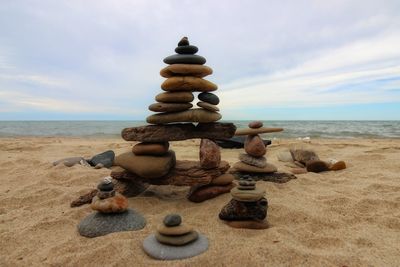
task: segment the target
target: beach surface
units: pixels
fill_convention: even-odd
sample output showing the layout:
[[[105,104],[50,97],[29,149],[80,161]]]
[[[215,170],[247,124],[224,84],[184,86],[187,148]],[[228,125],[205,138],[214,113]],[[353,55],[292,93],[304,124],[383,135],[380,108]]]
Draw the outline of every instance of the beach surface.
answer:
[[[101,178],[109,175],[110,169],[98,170],[83,166],[52,166],[52,162],[65,157],[80,156],[89,157],[109,149],[114,150],[116,154],[130,150],[132,144],[121,139],[41,137],[27,138],[0,138],[0,266],[235,266],[399,266],[400,259],[400,139],[316,139],[308,143],[297,140],[274,140],[267,153],[268,161],[276,165],[280,171],[289,171],[285,164],[277,160],[276,154],[293,146],[315,149],[321,159],[333,158],[346,161],[348,169],[335,172],[301,174],[296,179],[283,184],[259,181],[256,186],[266,189],[269,206],[267,218],[271,227],[266,230],[248,230],[231,228],[218,219],[218,213],[231,198],[229,193],[196,205],[185,199],[189,187],[152,186],[140,196],[128,199],[130,206],[144,215],[147,221],[146,227],[141,231],[116,233],[92,239],[81,237],[76,230],[78,222],[93,211],[87,205],[71,209],[70,202],[95,187]],[[191,225],[209,238],[210,246],[207,252],[196,257],[179,261],[161,262],[149,258],[141,248],[143,240],[154,231],[167,213],[181,213],[184,222]],[[189,140],[182,142],[172,142],[171,147],[176,153],[178,159],[198,160],[198,140]],[[222,149],[222,158],[232,164],[236,162],[239,154],[243,149]]]

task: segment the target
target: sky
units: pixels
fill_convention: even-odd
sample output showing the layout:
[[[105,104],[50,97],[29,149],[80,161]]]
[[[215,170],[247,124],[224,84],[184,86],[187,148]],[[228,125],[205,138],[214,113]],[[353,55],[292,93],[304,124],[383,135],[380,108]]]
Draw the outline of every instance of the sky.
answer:
[[[220,0],[216,1],[120,0],[107,1],[41,0],[0,0],[0,120],[143,120],[151,113],[147,108],[161,90],[160,86],[164,79],[158,73],[165,65],[162,60],[172,54],[181,37],[188,36],[190,43],[199,47],[199,55],[204,56],[214,72],[205,78],[219,85],[216,93],[221,100],[219,107],[224,120],[400,120],[400,0],[353,1],[304,1]]]

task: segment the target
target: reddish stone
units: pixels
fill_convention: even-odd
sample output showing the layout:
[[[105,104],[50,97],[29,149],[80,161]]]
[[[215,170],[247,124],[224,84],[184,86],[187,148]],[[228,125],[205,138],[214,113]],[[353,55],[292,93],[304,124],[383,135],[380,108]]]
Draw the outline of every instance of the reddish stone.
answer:
[[[253,121],[248,124],[249,128],[255,129],[260,128],[264,125],[263,124],[261,121]]]
[[[217,196],[225,193],[229,193],[234,186],[235,188],[235,184],[231,183],[227,185],[215,185],[197,186],[193,186],[190,191],[188,195],[188,200],[198,203],[213,198]]]
[[[200,150],[199,154],[200,158],[200,164],[202,168],[206,169],[210,169],[218,167],[221,161],[221,157],[220,150],[219,146],[214,142],[212,140],[206,139],[202,139],[200,145]]]
[[[248,135],[245,141],[244,148],[247,154],[248,154],[254,157],[261,157],[265,155],[266,153],[266,148],[263,142],[263,141],[259,135],[252,135],[254,136]]]
[[[327,163],[323,161],[319,160],[312,160],[307,162],[306,167],[307,171],[312,172],[318,173],[320,172],[329,171],[330,169]]]

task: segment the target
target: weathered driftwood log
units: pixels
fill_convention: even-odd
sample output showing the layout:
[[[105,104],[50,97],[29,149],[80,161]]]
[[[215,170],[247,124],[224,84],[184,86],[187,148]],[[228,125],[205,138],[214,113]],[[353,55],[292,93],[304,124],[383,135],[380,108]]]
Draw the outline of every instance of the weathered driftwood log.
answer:
[[[230,167],[229,163],[225,161],[221,161],[220,165],[216,168],[212,169],[202,169],[198,161],[180,161],[178,160],[174,168],[165,176],[161,178],[153,179],[149,179],[143,178],[133,173],[125,171],[112,171],[111,176],[115,179],[120,180],[120,179],[136,181],[140,181],[151,184],[156,185],[172,185],[181,186],[202,185],[209,184],[211,180],[225,173]]]
[[[123,139],[127,141],[154,142],[175,141],[198,138],[219,139],[231,138],[234,134],[236,130],[236,126],[232,123],[200,123],[195,126],[193,123],[180,123],[179,124],[151,125],[128,128],[123,129],[121,133]]]

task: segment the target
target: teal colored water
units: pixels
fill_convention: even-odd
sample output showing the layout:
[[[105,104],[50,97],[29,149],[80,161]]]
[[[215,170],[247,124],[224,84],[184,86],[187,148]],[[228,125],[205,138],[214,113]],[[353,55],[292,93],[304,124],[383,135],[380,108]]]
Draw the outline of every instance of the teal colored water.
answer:
[[[320,138],[400,138],[400,121],[264,121],[264,126],[269,127],[283,127],[285,132],[268,134],[266,136],[270,138],[297,138],[301,137]],[[118,137],[123,128],[143,125],[147,124],[143,121],[0,121],[0,137],[31,136],[65,136],[88,137]],[[249,121],[231,121],[239,128],[246,127]]]

